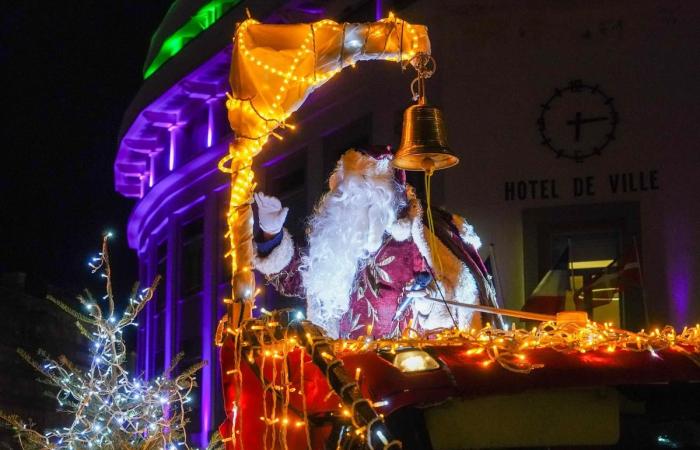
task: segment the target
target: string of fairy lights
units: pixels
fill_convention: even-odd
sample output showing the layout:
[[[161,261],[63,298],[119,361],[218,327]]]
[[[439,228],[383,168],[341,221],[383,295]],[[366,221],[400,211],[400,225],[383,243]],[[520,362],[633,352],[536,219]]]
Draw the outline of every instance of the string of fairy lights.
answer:
[[[245,307],[240,303],[251,302],[254,297],[254,280],[248,276],[252,268],[252,244],[249,230],[252,226],[251,201],[255,185],[252,167],[254,159],[271,136],[282,140],[276,129],[295,129],[287,121],[293,108],[294,98],[286,95],[291,92],[307,92],[316,88],[330,79],[348,65],[355,66],[356,60],[346,49],[346,24],[339,24],[331,20],[324,20],[311,24],[296,50],[289,53],[286,67],[276,66],[262,56],[257,56],[246,40],[248,28],[259,23],[250,17],[238,26],[234,41],[235,49],[249,65],[281,80],[269,102],[261,101],[262,97],[240,98],[228,94],[226,105],[231,123],[245,124],[244,129],[233,127],[236,134],[227,154],[219,163],[219,170],[231,175],[231,189],[227,219],[229,251],[225,256],[231,260],[233,297],[226,301],[228,309],[227,318],[220,323],[217,342],[220,346],[225,334],[231,338],[235,347],[234,368],[228,375],[233,377],[237,395],[230,407],[233,419],[232,440],[236,448],[243,448],[244,444],[238,435],[243,424],[243,410],[239,407],[240,395],[244,387],[240,367],[245,347],[251,338],[264,343],[264,337],[255,335],[269,328],[270,322],[263,325],[238,322],[239,316],[234,313],[236,305],[244,312],[240,317],[245,318]],[[286,429],[290,424],[287,414],[290,392],[287,382],[278,384],[277,376],[284,378],[289,375],[283,370],[278,373],[275,368],[273,380],[263,383],[263,403],[266,409],[261,419],[265,423],[264,448],[274,448],[279,441],[286,448]],[[383,59],[405,62],[414,58],[419,49],[419,36],[414,26],[390,14],[388,18],[382,20],[373,28],[369,25],[358,55],[364,54],[364,47],[371,37],[387,37],[394,36],[398,43],[398,57],[388,56]],[[325,30],[341,32],[336,64],[319,66],[317,49],[319,44],[316,36]],[[284,337],[282,350],[265,349],[262,353],[271,352],[272,358],[288,358],[287,346],[298,347],[294,337]],[[397,446],[396,442],[385,442],[388,432],[379,430],[382,448]],[[383,420],[371,407],[364,414],[370,416],[378,427]],[[307,418],[304,413],[303,419],[295,421],[294,426],[305,426],[309,448],[310,444]],[[283,396],[273,395],[273,407],[268,410],[266,399],[272,390],[279,394],[280,388]],[[371,444],[371,426],[355,427],[367,436],[367,442]],[[404,52],[403,45],[404,33],[410,37],[410,44]],[[312,67],[311,73],[300,72],[300,67],[309,67],[310,63]],[[239,298],[241,293],[248,293],[250,297]],[[297,395],[305,395],[302,388]],[[324,355],[330,356],[330,349]],[[252,358],[251,352],[246,358]]]
[[[374,351],[395,354],[401,348],[458,347],[463,350],[462,355],[475,360],[484,368],[496,363],[507,370],[519,373],[528,373],[543,366],[528,359],[528,352],[540,349],[549,349],[573,355],[599,351],[608,354],[625,351],[632,352],[647,352],[655,358],[661,350],[671,350],[683,354],[700,367],[700,324],[690,327],[685,327],[679,332],[670,326],[650,331],[633,332],[616,328],[610,323],[600,323],[588,320],[584,323],[548,321],[543,322],[529,330],[513,326],[505,330],[492,327],[488,323],[481,329],[450,329],[422,332],[407,326],[400,339],[372,339],[367,336],[352,340],[338,340],[333,343],[337,353]]]
[[[328,338],[320,328],[305,320],[298,311],[287,310],[267,311],[263,309],[261,318],[247,320],[236,330],[218,330],[217,335],[220,340],[226,332],[234,338],[236,355],[232,368],[226,371],[225,376],[241,375],[241,362],[246,360],[256,374],[255,380],[261,383],[261,393],[262,416],[246,418],[263,422],[262,449],[287,448],[287,435],[291,429],[303,431],[307,449],[312,449],[305,383],[305,366],[312,363],[325,377],[328,384],[328,391],[325,402],[334,394],[338,397],[337,410],[331,414],[335,420],[346,424],[347,431],[340,437],[340,441],[348,440],[365,443],[369,449],[381,449],[401,448],[401,441],[389,440],[390,434],[381,415],[375,409],[386,405],[386,401],[371,402],[364,398],[360,391],[359,371],[353,379],[346,375],[342,359],[336,357],[334,349],[338,342]],[[232,436],[221,441],[233,443],[233,448],[244,448],[244,441],[241,437],[241,431],[245,425],[241,421],[238,427],[233,427]],[[234,424],[244,417],[235,401],[231,407]],[[289,356],[294,353],[298,359],[298,367],[294,366]],[[241,377],[236,389],[244,388]],[[298,379],[299,383],[290,383],[291,378]],[[226,326],[221,322],[219,327]]]
[[[299,48],[295,53],[288,68],[282,69],[273,66],[261,58],[257,58],[246,45],[245,36],[248,26],[260,23],[253,19],[249,19],[240,24],[237,30],[235,41],[240,51],[248,61],[268,73],[283,78],[283,84],[279,86],[277,93],[269,111],[262,118],[266,121],[271,120],[281,124],[290,115],[284,111],[281,117],[277,117],[281,103],[290,83],[299,82],[310,86],[323,83],[330,79],[343,69],[343,53],[344,41],[341,45],[339,58],[341,63],[339,67],[319,73],[316,65],[315,40],[315,34],[326,27],[338,32],[345,26],[329,19],[325,19],[309,25],[309,30]],[[393,30],[401,34],[405,32],[410,34],[412,42],[408,51],[401,53],[399,58],[404,62],[414,58],[418,49],[418,36],[415,26],[399,19],[390,13],[389,17],[380,22],[393,23]],[[312,76],[297,75],[295,71],[299,65],[303,63],[305,55],[311,55],[314,59],[314,70]],[[383,30],[376,30],[375,33],[383,33]],[[350,65],[354,66],[355,62],[351,60]],[[372,33],[370,28],[368,35]],[[389,60],[397,60],[390,57]]]
[[[59,389],[56,395],[59,410],[72,417],[70,425],[39,433],[17,416],[0,413],[0,418],[13,428],[22,448],[79,450],[83,449],[160,448],[169,450],[189,448],[185,429],[192,391],[196,384],[195,374],[204,364],[199,363],[175,375],[173,371],[183,355],[177,355],[163,375],[148,382],[129,373],[125,368],[127,354],[123,334],[125,329],[137,325],[136,318],[152,298],[159,280],[157,277],[151,286],[133,294],[121,316],[116,313],[111,284],[111,271],[107,244],[108,234],[103,240],[102,251],[89,262],[92,271],[105,279],[106,293],[102,299],[95,299],[88,292],[79,299],[87,313],[79,312],[53,297],[48,297],[51,301],[74,318],[79,331],[90,342],[90,364],[84,371],[65,357],[54,358],[40,351],[38,361],[20,349],[20,355],[44,376],[44,383]]]
[[[332,416],[338,421],[348,421],[348,436],[362,440],[370,448],[400,448],[400,442],[386,440],[383,416],[375,411],[388,405],[391,399],[376,399],[362,403],[344,401],[343,394],[350,388],[359,387],[363,367],[355,368],[354,377],[334,386],[332,368],[341,366],[343,355],[370,352],[384,354],[393,357],[409,350],[449,348],[452,354],[478,368],[486,369],[495,364],[511,372],[526,374],[544,367],[535,356],[538,350],[549,349],[571,356],[600,352],[603,357],[614,358],[617,352],[634,352],[647,353],[654,358],[659,358],[662,351],[678,352],[700,367],[700,324],[677,331],[671,326],[649,331],[631,332],[614,327],[611,323],[556,321],[543,322],[529,330],[523,328],[497,329],[488,325],[479,329],[448,329],[422,332],[408,326],[399,338],[374,339],[369,326],[366,335],[353,339],[330,339],[295,312],[283,311],[263,312],[261,317],[247,321],[237,330],[229,330],[238,340],[239,361],[245,359],[250,365],[259,367],[258,377],[263,385],[262,403],[265,407],[263,415],[249,420],[260,420],[265,424],[264,449],[271,449],[283,442],[289,428],[306,427],[308,436],[308,419],[303,381],[295,385],[289,383],[291,366],[285,363],[293,352],[300,352],[301,367],[297,369],[301,380],[305,379],[303,374],[304,360],[312,360],[327,380],[329,388],[326,400],[332,395],[338,395],[341,400]],[[377,419],[358,420],[358,405],[369,406]],[[295,394],[302,397],[303,410],[296,410],[290,406],[290,400]],[[241,369],[239,364],[225,374],[230,376]],[[242,448],[242,443],[235,434],[228,440],[235,442]],[[373,442],[382,446],[374,447]]]

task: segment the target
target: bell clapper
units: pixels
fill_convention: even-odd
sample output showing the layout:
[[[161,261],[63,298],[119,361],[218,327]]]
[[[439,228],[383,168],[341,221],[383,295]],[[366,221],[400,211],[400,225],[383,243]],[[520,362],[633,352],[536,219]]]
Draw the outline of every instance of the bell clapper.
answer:
[[[432,158],[427,157],[422,160],[421,165],[421,166],[423,170],[429,177],[432,176],[435,170],[436,165]]]

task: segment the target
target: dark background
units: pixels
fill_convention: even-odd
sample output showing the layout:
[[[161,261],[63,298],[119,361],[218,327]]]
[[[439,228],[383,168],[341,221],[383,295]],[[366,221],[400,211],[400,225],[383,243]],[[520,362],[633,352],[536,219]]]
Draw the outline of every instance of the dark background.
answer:
[[[136,200],[123,198],[114,191],[112,166],[116,152],[117,135],[123,113],[142,82],[142,68],[151,38],[173,0],[68,1],[62,2],[32,0],[4,2],[0,10],[0,66],[2,70],[2,173],[0,177],[1,211],[0,235],[1,239],[0,273],[19,271],[28,273],[27,289],[38,292],[50,285],[61,289],[70,295],[86,287],[101,295],[102,284],[88,271],[87,260],[98,251],[102,233],[107,230],[114,231],[111,248],[116,289],[121,299],[125,299],[138,275],[136,255],[128,247],[125,231],[127,217]]]

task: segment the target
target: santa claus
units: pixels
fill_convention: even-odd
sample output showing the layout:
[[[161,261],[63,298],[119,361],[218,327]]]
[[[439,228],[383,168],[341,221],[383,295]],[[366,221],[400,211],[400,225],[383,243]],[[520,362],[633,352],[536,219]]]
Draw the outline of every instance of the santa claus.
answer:
[[[469,327],[478,316],[466,308],[449,306],[439,300],[456,300],[463,303],[478,303],[485,271],[477,252],[480,242],[472,227],[463,218],[436,212],[441,231],[436,238],[424,224],[422,207],[410,185],[406,184],[404,173],[391,166],[392,153],[388,147],[373,147],[369,151],[352,149],[343,154],[329,180],[329,191],[322,196],[308,222],[306,249],[296,248],[289,233],[283,227],[288,211],[277,198],[260,193],[255,194],[259,224],[263,233],[256,243],[257,251],[255,266],[281,294],[307,298],[307,318],[325,329],[330,336],[355,338],[369,333],[375,337],[397,336],[412,318],[414,328],[425,330],[450,327]]]

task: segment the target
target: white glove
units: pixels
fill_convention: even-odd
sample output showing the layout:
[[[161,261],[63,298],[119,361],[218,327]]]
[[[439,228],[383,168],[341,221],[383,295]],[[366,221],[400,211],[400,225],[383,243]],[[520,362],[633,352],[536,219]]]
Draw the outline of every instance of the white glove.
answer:
[[[413,302],[413,308],[416,313],[426,316],[430,313],[435,302],[434,301],[425,299],[425,297],[429,296],[429,292],[425,288],[420,290],[412,291],[408,291],[405,293],[406,297],[410,297],[414,299]]]
[[[275,235],[281,231],[289,210],[286,206],[283,208],[279,199],[273,196],[268,196],[263,193],[255,193],[254,198],[258,208],[259,227],[266,233]]]

